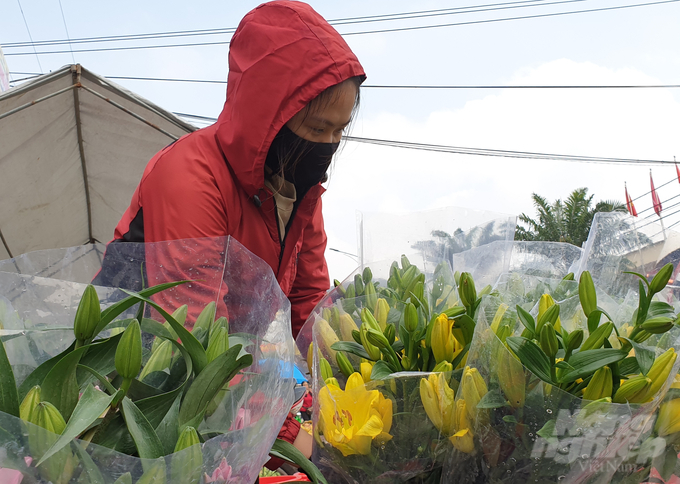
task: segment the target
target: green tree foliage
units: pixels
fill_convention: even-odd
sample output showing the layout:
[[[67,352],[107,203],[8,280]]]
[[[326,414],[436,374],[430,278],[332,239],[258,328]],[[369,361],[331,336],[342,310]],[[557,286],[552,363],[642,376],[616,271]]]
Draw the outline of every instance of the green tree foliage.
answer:
[[[626,212],[625,204],[611,200],[599,201],[593,206],[594,195],[588,195],[588,188],[578,188],[573,191],[565,201],[558,199],[551,203],[545,198],[535,193],[531,194],[537,213],[537,219],[532,218],[523,213],[519,217],[520,224],[516,227],[515,240],[526,241],[544,241],[565,242],[580,247],[586,241],[595,214],[599,212]]]

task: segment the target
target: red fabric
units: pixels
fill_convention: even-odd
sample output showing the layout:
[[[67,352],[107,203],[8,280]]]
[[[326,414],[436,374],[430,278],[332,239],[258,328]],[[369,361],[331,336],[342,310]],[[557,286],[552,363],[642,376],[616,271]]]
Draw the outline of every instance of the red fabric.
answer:
[[[300,431],[301,425],[290,412],[286,418],[277,438],[292,444],[294,443]],[[270,457],[270,459],[264,466],[271,470],[276,470],[285,462],[283,459],[276,457]]]
[[[306,393],[303,399],[302,410],[302,411],[306,411],[312,407],[313,402],[312,398],[312,394],[310,392]]]
[[[309,314],[330,286],[324,255],[327,240],[324,227],[320,197],[324,190],[320,185],[311,188],[301,202],[292,221],[283,247],[280,242],[272,193],[264,185],[264,162],[273,137],[289,119],[324,90],[349,78],[364,75],[363,68],[341,36],[309,6],[300,2],[276,1],[259,6],[244,17],[231,41],[226,102],[216,124],[185,136],[153,157],[148,164],[130,205],[115,230],[115,239],[122,239],[139,210],[143,209],[145,242],[230,235],[271,266],[283,291],[291,302],[293,336],[297,334]],[[175,272],[170,277],[199,280],[202,273],[220,265],[217,257],[190,273],[176,262],[180,255],[168,256],[156,262]],[[149,280],[154,281],[155,264],[148,264]],[[200,308],[198,304],[188,319],[190,325]],[[166,302],[172,310],[172,300],[166,297]],[[258,207],[255,196],[263,203]],[[189,290],[180,286],[177,291]]]
[[[651,193],[653,204],[654,210],[657,215],[660,216],[662,209],[661,201],[660,200],[654,186],[652,178],[651,169],[650,172],[650,177]]]

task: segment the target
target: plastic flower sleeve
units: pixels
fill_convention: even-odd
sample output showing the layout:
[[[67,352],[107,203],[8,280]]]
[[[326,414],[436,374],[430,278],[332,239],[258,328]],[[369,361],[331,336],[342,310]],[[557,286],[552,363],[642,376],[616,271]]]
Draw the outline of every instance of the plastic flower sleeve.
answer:
[[[316,314],[317,323],[314,327],[314,365],[314,447],[312,459],[330,483],[351,483],[438,482],[441,474],[441,461],[446,445],[441,439],[441,433],[428,418],[419,395],[420,382],[428,373],[402,372],[382,380],[371,380],[372,364],[352,354],[347,354],[354,371],[349,378],[342,373],[329,343],[336,340],[341,341],[348,328],[321,319],[323,314]],[[335,380],[323,380],[321,366],[329,364]],[[343,300],[344,304],[364,305],[363,297],[351,301]],[[345,318],[350,315],[343,312],[343,325],[352,325]]]
[[[173,453],[174,441],[170,439],[163,452],[168,454],[153,460],[132,456],[138,452],[119,415],[109,422],[105,432],[80,435],[56,454],[37,466],[43,448],[36,446],[36,434],[46,433],[39,441],[55,440],[57,436],[11,415],[0,413],[0,472],[16,471],[27,482],[81,483],[150,482],[177,484],[191,482],[223,482],[251,484],[268,458],[268,452],[290,408],[293,388],[292,372],[293,352],[290,324],[290,307],[268,265],[249,252],[232,238],[210,240],[209,245],[219,249],[216,255],[197,250],[208,246],[205,241],[178,241],[144,245],[116,244],[120,255],[129,246],[128,259],[146,286],[171,280],[173,269],[164,274],[149,264],[156,250],[162,255],[192,253],[194,258],[181,266],[199,275],[216,270],[216,275],[199,281],[199,285],[172,293],[173,306],[200,305],[198,312],[209,301],[217,302],[217,316],[228,315],[229,345],[242,344],[242,353],[252,354],[252,365],[239,372],[209,404],[202,419],[194,422],[206,443]],[[20,389],[27,376],[40,365],[74,343],[73,322],[85,284],[25,273],[61,276],[86,282],[98,273],[102,250],[90,247],[25,255],[13,261],[6,261],[1,268],[12,272],[0,272],[0,318],[3,324],[0,334]],[[152,373],[130,387],[130,396],[159,435],[177,432],[180,386],[186,375],[185,355],[174,346],[173,366]],[[136,304],[108,326],[94,343],[107,344],[107,338],[118,333],[137,312]],[[119,289],[99,286],[97,290],[103,308],[128,296]],[[76,374],[82,392],[98,382],[89,373],[79,368]],[[88,359],[87,355],[80,361],[106,375],[113,370],[110,363]],[[148,361],[155,337],[143,331],[143,360]],[[148,308],[141,328],[153,328],[151,319],[160,315]],[[219,267],[201,265],[202,261],[223,260]],[[152,281],[149,273],[159,274]]]
[[[520,334],[525,328],[519,322],[514,308],[503,306],[504,311],[497,311],[506,301],[501,287],[500,297],[486,297],[480,308],[474,338],[456,397],[456,404],[466,407],[471,432],[460,434],[458,444],[448,461],[444,482],[624,482],[637,467],[628,465],[639,457],[635,452],[648,429],[659,400],[665,391],[663,386],[650,403],[629,405],[584,400],[547,383],[520,364],[496,335],[500,326],[508,325],[514,334]],[[561,324],[571,330],[583,319],[576,314],[581,310],[572,297],[558,302],[563,310],[560,314]],[[673,377],[678,368],[676,364],[668,379]],[[527,306],[538,306],[527,300]]]
[[[357,213],[357,229],[360,266],[367,265],[379,260],[397,259],[404,253],[426,272],[432,272],[439,262],[446,261],[452,266],[452,258],[454,254],[495,241],[513,241],[517,217],[505,214],[459,207],[449,207],[417,212],[396,214],[376,213]]]

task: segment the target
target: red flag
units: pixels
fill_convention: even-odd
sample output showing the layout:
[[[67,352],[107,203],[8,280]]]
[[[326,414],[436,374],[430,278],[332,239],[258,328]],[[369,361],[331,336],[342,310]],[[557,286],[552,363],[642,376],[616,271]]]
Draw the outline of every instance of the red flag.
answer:
[[[638,215],[636,210],[632,199],[629,194],[627,190],[627,186],[625,186],[625,193],[626,205],[627,209],[630,214],[631,215],[637,217]]]
[[[680,182],[680,168],[679,168],[677,163],[675,163],[676,170],[678,178],[679,184]]]
[[[657,215],[660,216],[662,208],[661,202],[655,189],[652,178],[651,169],[650,172],[650,178],[651,192],[654,210]]]

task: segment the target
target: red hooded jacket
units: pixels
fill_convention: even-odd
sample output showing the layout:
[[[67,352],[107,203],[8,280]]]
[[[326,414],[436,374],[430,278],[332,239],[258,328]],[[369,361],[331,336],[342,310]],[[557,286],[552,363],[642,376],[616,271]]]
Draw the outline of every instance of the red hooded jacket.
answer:
[[[285,123],[325,89],[355,76],[364,76],[363,68],[341,36],[307,4],[290,1],[275,1],[259,6],[244,17],[231,41],[226,102],[217,122],[211,126],[187,135],[155,155],[148,164],[129,207],[116,227],[114,239],[149,242],[230,235],[271,266],[281,288],[291,302],[293,336],[297,334],[309,314],[330,286],[324,254],[327,242],[322,215],[321,196],[325,189],[320,184],[311,188],[300,202],[291,221],[284,242],[280,241],[273,195],[265,185],[264,164],[272,140]]]

